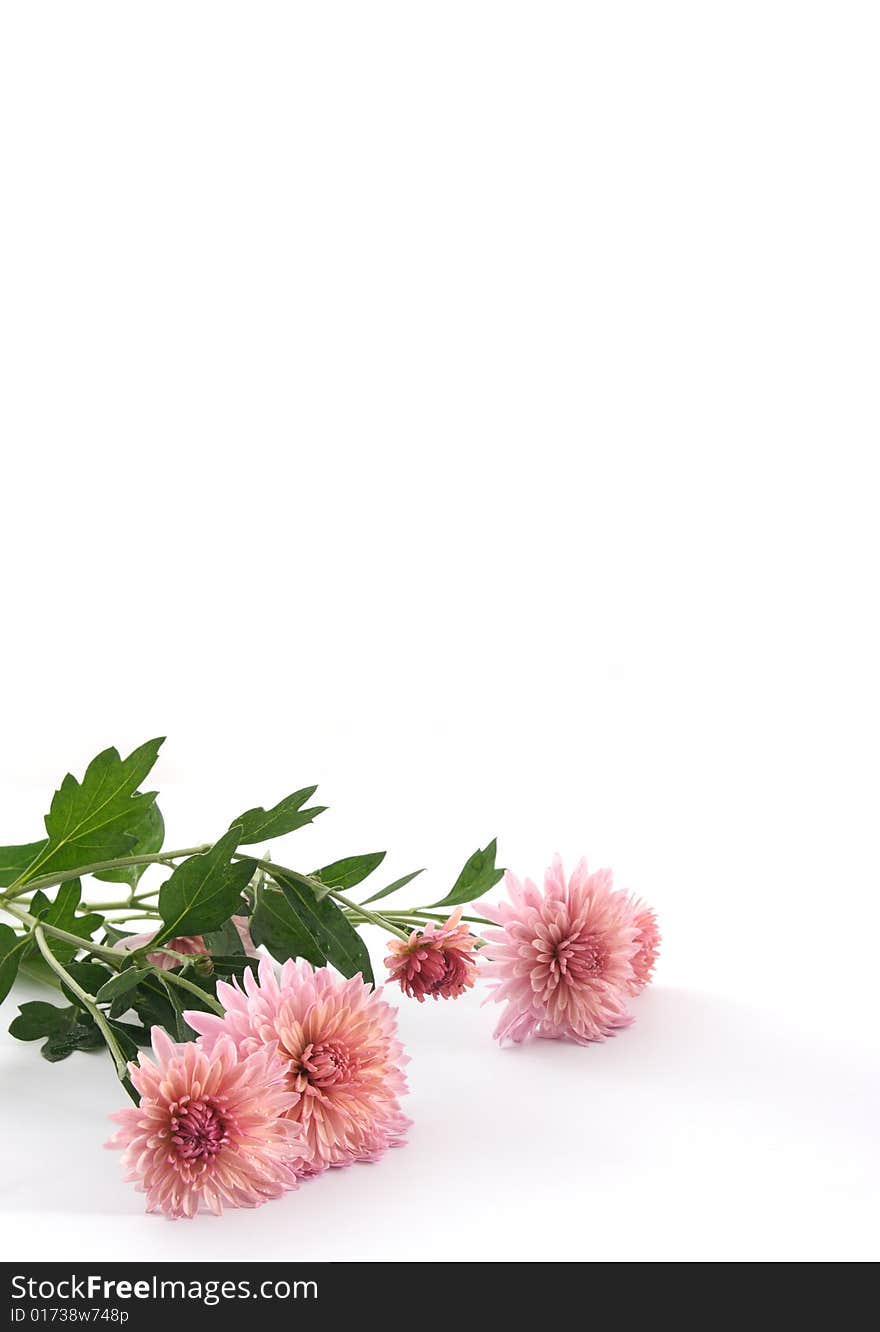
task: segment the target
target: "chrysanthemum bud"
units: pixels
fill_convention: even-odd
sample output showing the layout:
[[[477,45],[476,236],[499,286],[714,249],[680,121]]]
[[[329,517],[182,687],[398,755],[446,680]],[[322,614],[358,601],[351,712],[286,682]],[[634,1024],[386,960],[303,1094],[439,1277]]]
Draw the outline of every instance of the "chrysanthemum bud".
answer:
[[[429,923],[423,931],[413,931],[408,940],[391,940],[389,953],[385,960],[392,980],[397,981],[404,993],[422,1003],[425,998],[457,998],[473,985],[476,974],[475,948],[478,941],[461,922],[462,908],[458,907],[444,924]]]

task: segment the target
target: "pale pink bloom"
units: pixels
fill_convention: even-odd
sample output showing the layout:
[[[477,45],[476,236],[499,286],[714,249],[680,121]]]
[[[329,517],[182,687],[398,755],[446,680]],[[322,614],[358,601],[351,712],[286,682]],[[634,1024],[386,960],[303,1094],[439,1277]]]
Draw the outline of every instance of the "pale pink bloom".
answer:
[[[637,994],[650,982],[658,954],[661,937],[654,910],[640,900],[631,900],[629,904],[637,931],[638,950],[631,962],[635,976],[630,986],[630,993]]]
[[[612,891],[612,873],[606,869],[589,874],[585,860],[580,861],[567,884],[558,855],[546,873],[543,895],[529,879],[523,884],[509,871],[504,881],[511,900],[494,907],[481,904],[481,912],[501,928],[486,931],[487,946],[481,951],[481,969],[494,987],[494,1001],[507,1003],[494,1035],[520,1042],[532,1036],[554,1039],[567,1038],[582,1044],[607,1038],[632,1021],[624,1006],[635,976],[633,961],[638,949],[632,911],[624,895]]]
[[[179,936],[162,945],[162,947],[187,956],[207,955],[209,950],[201,936]],[[117,946],[128,951],[133,951],[148,945],[155,936],[157,931],[122,937]],[[156,968],[170,970],[186,964],[162,951],[155,951],[147,954],[147,961]]]
[[[307,961],[285,961],[278,980],[271,962],[264,957],[259,963],[259,980],[250,968],[244,972],[244,987],[219,981],[216,995],[227,1010],[223,1019],[203,1012],[186,1012],[185,1019],[201,1036],[201,1042],[210,1052],[223,1037],[232,1037],[243,1056],[272,1043],[286,1063],[288,1087],[299,1095],[288,1113],[302,1129],[303,1141],[298,1169],[301,1174],[314,1174],[328,1167],[378,1159],[388,1147],[402,1145],[409,1121],[400,1110],[399,1097],[408,1090],[402,1068],[408,1060],[397,1038],[395,1010],[358,975],[346,981],[324,967],[315,970]]]
[[[461,921],[462,908],[458,907],[444,924],[429,923],[423,930],[414,930],[408,940],[391,939],[385,963],[390,972],[390,979],[398,982],[404,993],[422,1003],[427,995],[437,998],[457,998],[474,984],[476,972],[475,948],[478,941]]]
[[[298,1185],[294,1165],[301,1151],[298,1126],[288,1115],[297,1097],[287,1085],[286,1069],[271,1046],[263,1046],[247,1058],[239,1054],[232,1039],[217,1040],[211,1054],[194,1043],[175,1045],[160,1027],[152,1027],[154,1061],[143,1051],[129,1066],[131,1079],[140,1096],[140,1104],[121,1110],[111,1117],[122,1126],[106,1146],[123,1149],[122,1163],[128,1179],[147,1195],[147,1212],[161,1211],[172,1218],[195,1216],[202,1204],[218,1215],[225,1204],[234,1207],[256,1207]]]

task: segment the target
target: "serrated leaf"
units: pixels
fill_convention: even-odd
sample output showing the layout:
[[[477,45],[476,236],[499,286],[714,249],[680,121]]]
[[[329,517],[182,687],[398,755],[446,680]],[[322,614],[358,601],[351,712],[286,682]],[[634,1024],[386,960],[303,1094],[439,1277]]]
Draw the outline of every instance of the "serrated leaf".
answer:
[[[137,820],[126,828],[126,832],[133,840],[126,855],[154,855],[162,849],[165,833],[164,819],[155,800]],[[125,883],[134,889],[149,865],[139,865],[98,872],[94,877],[103,881]]]
[[[308,879],[294,871],[273,866],[272,877],[281,889],[283,896],[300,927],[311,938],[310,952],[322,960],[316,966],[327,960],[345,976],[350,977],[360,972],[366,981],[375,984],[366,944],[331,898],[318,900]],[[314,960],[305,950],[299,953],[289,953],[285,956],[304,956]],[[263,902],[274,892],[267,888],[263,893]],[[271,904],[277,916],[277,903],[273,900]]]
[[[40,918],[51,907],[52,903],[51,899],[41,890],[37,890],[31,897],[28,910],[33,917]],[[73,880],[74,884],[79,880]]]
[[[386,855],[385,851],[347,857],[316,870],[311,877],[319,879],[327,889],[345,890],[354,886],[368,877],[382,862]]]
[[[326,807],[302,808],[318,787],[311,786],[288,795],[274,807],[268,810],[258,807],[247,811],[232,822],[230,830],[237,826],[241,829],[239,844],[246,845],[270,840],[284,835],[310,823],[316,816],[325,811]]]
[[[4,1000],[12,987],[18,971],[18,966],[30,942],[29,937],[17,935],[12,928],[4,924],[0,924],[0,1004]]]
[[[34,1001],[20,1006],[20,1015],[10,1025],[9,1031],[17,1040],[30,1041],[48,1038],[40,1053],[51,1062],[56,1062],[66,1057],[76,1049],[95,1049],[104,1043],[102,1035],[92,1020],[85,1018],[73,1007],[62,1008],[40,1001]]]
[[[78,1021],[68,1032],[52,1034],[41,1048],[41,1056],[50,1062],[57,1062],[67,1057],[76,1050],[87,1051],[100,1048],[105,1044],[103,1036],[98,1027],[92,1022]]]
[[[504,868],[496,868],[495,863],[497,848],[497,840],[493,839],[483,850],[478,850],[468,859],[450,893],[445,897],[432,905],[436,907],[452,906],[467,903],[477,899],[498,883],[505,873]]]
[[[149,970],[129,967],[108,979],[97,992],[96,998],[99,1003],[109,1003],[118,999],[127,994],[139,984],[144,978],[150,974]]]
[[[425,872],[423,868],[403,876],[364,901],[363,905],[380,900],[408,884],[422,873]]]
[[[38,876],[124,855],[134,842],[127,829],[139,820],[155,799],[155,792],[134,794],[155,762],[162,739],[148,741],[123,760],[115,748],[107,749],[91,761],[81,783],[69,773],[53,796],[49,813],[45,817],[47,841],[15,882],[24,883]]]
[[[103,918],[96,914],[78,914],[76,909],[81,899],[81,882],[77,879],[67,881],[59,886],[55,899],[50,902],[42,891],[35,892],[31,901],[30,912],[43,923],[64,930],[85,940],[90,939],[97,928],[103,924]],[[71,943],[58,939],[47,933],[45,937],[47,946],[60,961],[65,964],[74,957],[78,949]],[[34,943],[31,948],[37,949]]]
[[[254,862],[250,860],[230,861],[239,841],[239,830],[237,826],[228,831],[209,851],[189,858],[180,864],[162,886],[159,893],[158,906],[164,925],[152,942],[153,947],[182,934],[198,934],[218,928],[233,914],[242,892],[253,875]]]
[[[61,1008],[45,1001],[33,1001],[20,1005],[20,1014],[10,1025],[9,1031],[17,1040],[30,1041],[43,1038],[57,1031],[67,1030],[75,1020],[76,1014],[72,1007]]]
[[[0,887],[7,887],[13,883],[31,863],[45,844],[45,839],[27,844],[0,848]]]

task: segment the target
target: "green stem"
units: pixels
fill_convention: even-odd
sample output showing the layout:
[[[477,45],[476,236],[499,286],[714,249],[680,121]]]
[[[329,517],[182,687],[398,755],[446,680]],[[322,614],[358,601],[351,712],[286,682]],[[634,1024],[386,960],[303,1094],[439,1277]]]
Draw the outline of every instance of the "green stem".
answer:
[[[37,889],[54,886],[77,878],[107,870],[153,864],[168,864],[174,860],[205,852],[210,849],[211,844],[204,844],[179,850],[116,858],[36,878],[22,885],[20,880],[13,884],[6,896],[10,900],[15,900]]]
[[[203,1002],[208,1003],[215,1013],[222,1017],[226,1014],[221,1004],[196,985],[173,971],[162,970],[161,975],[163,980],[171,983],[195,995]],[[187,957],[186,961],[192,961],[191,957]],[[160,950],[166,953],[170,950]],[[177,957],[181,955],[170,954]]]
[[[29,913],[5,900],[0,905],[7,912],[29,926],[41,928],[48,934],[80,949],[110,960],[123,959],[128,960],[131,956],[130,952],[105,945],[100,945],[45,922],[41,922]]]
[[[127,1076],[127,1061],[107,1020],[92,998],[73,978],[54,955],[46,942],[43,925],[37,924],[34,930],[34,937],[40,951],[49,967],[57,974],[67,988],[76,995],[84,1007],[92,1016],[103,1035],[115,1064],[117,1075],[123,1081]]]
[[[102,912],[109,910],[125,909],[145,901],[149,898],[158,895],[159,889],[154,889],[138,894],[133,894],[127,899],[109,902],[80,903],[76,909],[83,913],[98,911]]]
[[[237,853],[232,858],[242,860],[253,860],[256,865],[272,877],[276,871],[289,875],[304,883],[318,896],[330,896],[342,904],[358,918],[378,926],[402,939],[406,940],[409,936],[394,925],[385,916],[372,912],[352,901],[341,893],[329,888],[319,880],[311,876],[304,875],[268,861]]]
[[[332,890],[328,895],[333,898],[362,920],[372,923],[404,940],[408,939],[408,934],[393,924],[389,918],[381,914],[372,912],[352,901],[341,893]]]
[[[111,924],[122,922],[129,920],[138,920],[155,919],[158,924],[162,920],[157,912],[141,909],[125,910],[113,909],[112,916],[107,917]]]
[[[441,913],[434,913],[429,911],[417,909],[409,910],[394,910],[387,913],[389,919],[396,920],[413,920],[417,922],[423,920],[442,922],[447,920],[448,916]],[[492,926],[493,922],[477,916],[462,915],[461,920],[465,922]]]

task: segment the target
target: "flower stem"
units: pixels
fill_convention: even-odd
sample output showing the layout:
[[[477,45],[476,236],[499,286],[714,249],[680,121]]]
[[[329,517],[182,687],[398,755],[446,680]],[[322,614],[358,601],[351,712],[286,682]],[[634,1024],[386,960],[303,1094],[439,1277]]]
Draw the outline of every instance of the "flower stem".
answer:
[[[15,900],[39,888],[51,887],[86,875],[93,874],[106,870],[153,864],[167,864],[177,859],[203,853],[212,847],[210,843],[179,850],[116,858],[35,878],[23,885],[18,880],[6,895],[7,900]]]
[[[363,920],[378,926],[404,940],[408,939],[408,935],[387,917],[370,911],[351,900],[341,893],[332,890],[328,895],[342,904],[351,913]]]
[[[209,1004],[215,1013],[221,1017],[225,1016],[225,1010],[219,1002],[199,987],[173,971],[163,970],[161,974],[163,979],[195,995],[202,1001]],[[167,953],[169,950],[160,950]],[[175,953],[171,956],[180,956]]]
[[[45,926],[37,924],[34,929],[34,937],[41,954],[48,965],[59,977],[67,988],[76,995],[86,1010],[90,1013],[103,1035],[114,1062],[117,1075],[123,1082],[127,1077],[127,1062],[119,1044],[106,1018],[92,998],[73,978],[51,951],[46,941],[44,932]]]
[[[127,899],[109,902],[80,903],[76,909],[83,913],[97,911],[101,912],[109,910],[126,909],[145,901],[149,898],[158,895],[159,889],[153,889],[140,894],[134,894]]]
[[[237,853],[232,858],[251,860],[271,877],[277,872],[291,876],[311,889],[319,899],[327,895],[339,902],[359,919],[374,924],[404,940],[409,937],[383,915],[370,911],[354,902],[338,891],[329,888],[318,879],[311,876],[304,875],[268,861]]]
[[[110,960],[123,959],[131,959],[132,953],[109,946],[96,944],[91,939],[83,938],[45,922],[41,922],[25,910],[7,901],[3,901],[0,905],[7,912],[29,926],[42,929],[48,935],[73,945],[77,948]]]
[[[395,920],[401,919],[406,920],[431,920],[439,922],[444,922],[448,919],[447,915],[419,909],[397,910],[387,912],[389,918]],[[462,915],[461,919],[466,922],[492,926],[493,922],[478,916]]]
[[[139,909],[125,910],[117,908],[112,908],[112,917],[107,918],[111,924],[131,920],[154,919],[158,922],[162,919],[157,912],[144,909]]]

